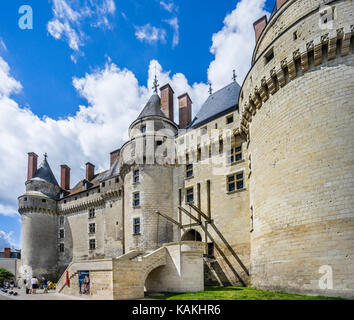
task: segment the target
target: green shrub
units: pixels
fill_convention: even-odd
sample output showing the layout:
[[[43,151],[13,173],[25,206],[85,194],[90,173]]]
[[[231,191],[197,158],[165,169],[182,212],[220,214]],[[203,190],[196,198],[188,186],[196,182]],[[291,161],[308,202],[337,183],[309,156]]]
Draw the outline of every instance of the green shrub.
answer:
[[[14,277],[13,273],[12,273],[6,269],[4,268],[0,268],[0,282],[2,282],[6,280],[10,280],[11,278],[15,278]]]

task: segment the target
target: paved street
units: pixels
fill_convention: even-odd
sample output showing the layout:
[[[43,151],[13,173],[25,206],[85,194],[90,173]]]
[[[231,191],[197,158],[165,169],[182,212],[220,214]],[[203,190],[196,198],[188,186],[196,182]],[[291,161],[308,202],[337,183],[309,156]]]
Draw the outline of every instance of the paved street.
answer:
[[[37,290],[37,294],[26,294],[25,291],[26,290],[18,289],[13,290],[19,294],[16,296],[9,295],[5,293],[1,292],[0,293],[0,300],[87,300],[84,298],[74,297],[55,293],[54,291],[50,292],[46,294],[43,293],[43,290]]]

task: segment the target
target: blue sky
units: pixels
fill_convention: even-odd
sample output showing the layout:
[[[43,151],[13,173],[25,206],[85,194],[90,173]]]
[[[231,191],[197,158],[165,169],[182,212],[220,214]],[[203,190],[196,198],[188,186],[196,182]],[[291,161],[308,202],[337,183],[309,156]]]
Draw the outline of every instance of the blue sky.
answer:
[[[48,152],[50,165],[58,179],[60,164],[66,163],[73,169],[72,182],[83,176],[83,164],[87,161],[93,161],[98,169],[105,169],[108,164],[108,152],[118,147],[125,141],[127,128],[151,93],[151,80],[156,67],[160,85],[170,81],[177,94],[188,91],[192,97],[194,114],[207,96],[207,84],[210,80],[215,90],[231,82],[232,69],[236,69],[241,83],[249,67],[254,40],[252,23],[263,14],[271,12],[276,0],[232,0],[212,1],[190,0],[98,0],[26,0],[1,1],[0,9],[0,165],[3,169],[0,173],[0,246],[7,241],[18,248],[20,241],[20,217],[16,212],[17,196],[24,192],[26,173],[27,152],[34,151],[41,157],[44,152]],[[18,25],[19,7],[25,3],[33,8],[33,30],[21,30]]]

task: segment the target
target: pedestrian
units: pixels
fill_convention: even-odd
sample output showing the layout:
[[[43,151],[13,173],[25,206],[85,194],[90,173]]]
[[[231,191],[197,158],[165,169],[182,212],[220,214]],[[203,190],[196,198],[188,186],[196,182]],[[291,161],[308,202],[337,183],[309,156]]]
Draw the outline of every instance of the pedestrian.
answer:
[[[36,290],[38,289],[39,285],[39,284],[38,280],[36,276],[33,276],[31,280],[32,288],[32,293],[35,294],[36,294]]]
[[[47,281],[45,277],[42,277],[42,286],[44,290],[43,293],[48,293],[48,288]]]
[[[84,294],[89,294],[90,292],[90,281],[88,276],[85,276],[84,279]]]
[[[27,279],[26,282],[26,294],[31,294],[32,285],[31,284],[31,279]]]
[[[15,283],[13,279],[10,281],[10,290],[13,290],[15,285]]]

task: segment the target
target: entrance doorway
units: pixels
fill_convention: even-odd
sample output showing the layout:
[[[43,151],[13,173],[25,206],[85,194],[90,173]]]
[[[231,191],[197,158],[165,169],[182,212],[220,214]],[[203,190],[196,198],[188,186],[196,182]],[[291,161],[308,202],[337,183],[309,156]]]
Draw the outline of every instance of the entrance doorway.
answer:
[[[184,233],[184,234],[181,239],[181,241],[202,241],[202,238],[199,232],[193,229],[191,229]]]

